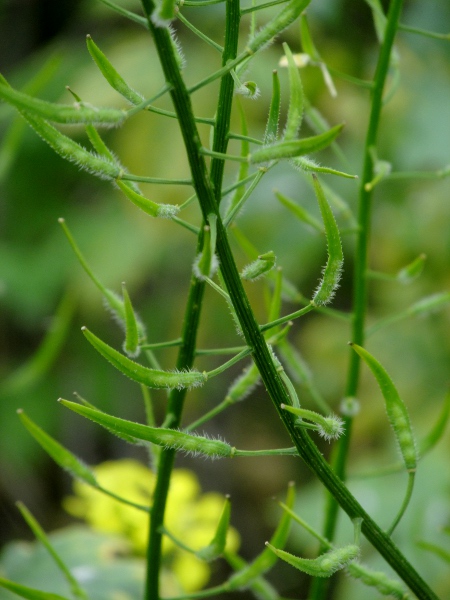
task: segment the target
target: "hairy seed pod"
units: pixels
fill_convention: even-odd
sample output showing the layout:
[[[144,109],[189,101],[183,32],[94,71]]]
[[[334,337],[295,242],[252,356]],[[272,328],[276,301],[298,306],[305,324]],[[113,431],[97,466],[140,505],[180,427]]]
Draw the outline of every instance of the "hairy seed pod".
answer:
[[[160,204],[147,198],[140,193],[135,191],[129,183],[117,179],[115,183],[132,203],[147,214],[153,217],[157,217],[170,218],[176,215],[179,211],[179,205],[164,204]]]
[[[399,581],[389,578],[384,572],[374,571],[357,562],[353,562],[348,565],[347,569],[350,575],[356,579],[358,579],[366,585],[374,588],[383,595],[387,596],[391,596],[399,600],[406,600],[409,596],[406,587]]]
[[[177,430],[164,428],[156,428],[111,416],[103,412],[62,399],[58,401],[71,410],[101,425],[113,433],[130,436],[136,439],[155,444],[164,448],[189,453],[195,455],[203,455],[210,458],[230,457],[234,455],[235,449],[224,441],[185,433]]]
[[[323,277],[317,289],[314,294],[311,302],[315,305],[322,306],[330,302],[334,296],[335,292],[338,287],[341,276],[343,263],[343,254],[339,231],[333,214],[318,180],[314,174],[313,177],[314,188],[324,223],[327,245],[328,259],[323,271]]]
[[[359,546],[352,544],[339,548],[334,548],[314,559],[307,559],[296,556],[292,554],[276,548],[266,541],[266,546],[280,558],[296,568],[314,577],[329,577],[337,571],[345,567],[359,556],[360,550]]]
[[[74,105],[61,105],[34,98],[28,95],[18,91],[8,85],[0,84],[0,98],[9,103],[21,112],[25,111],[33,116],[39,117],[49,121],[66,124],[92,124],[108,126],[117,126],[121,124],[126,117],[126,112],[118,109],[104,108],[98,108],[82,103],[77,103]]]
[[[105,343],[92,333],[84,326],[82,329],[84,335],[96,350],[114,366],[125,375],[131,379],[150,388],[161,388],[178,389],[198,387],[204,384],[207,379],[207,374],[196,371],[170,372],[147,368],[129,359]]]
[[[285,53],[288,67],[289,79],[290,97],[285,129],[283,139],[286,141],[292,140],[296,138],[300,129],[302,123],[304,106],[303,105],[303,90],[299,70],[295,62],[291,51],[289,47],[286,43],[283,43],[283,49]]]
[[[263,276],[274,268],[276,264],[276,257],[273,251],[269,251],[269,252],[259,255],[258,259],[249,264],[245,266],[241,273],[241,278],[245,280],[254,281],[258,279]]]

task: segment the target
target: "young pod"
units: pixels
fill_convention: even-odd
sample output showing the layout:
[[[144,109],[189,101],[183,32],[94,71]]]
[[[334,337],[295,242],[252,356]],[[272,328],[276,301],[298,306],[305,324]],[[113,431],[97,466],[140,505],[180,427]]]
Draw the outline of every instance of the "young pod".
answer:
[[[260,383],[260,374],[258,369],[254,363],[252,363],[246,367],[233,383],[230,387],[227,393],[226,398],[230,404],[245,399],[254,389]]]
[[[122,288],[125,318],[125,328],[126,326],[125,337],[123,348],[124,352],[131,358],[138,356],[140,352],[140,346],[138,322],[132,305],[130,297],[124,283],[122,283]]]
[[[150,388],[158,388],[179,389],[197,387],[203,385],[207,379],[207,374],[195,371],[170,372],[147,368],[133,361],[108,345],[92,333],[85,326],[81,329],[86,338],[97,351],[116,368],[129,378]]]
[[[297,140],[279,142],[270,146],[264,147],[252,153],[249,157],[249,163],[256,164],[273,160],[280,160],[284,158],[291,158],[297,156],[319,151],[329,146],[342,130],[344,125],[340,124],[321,134],[314,136]]]
[[[194,274],[197,279],[202,280],[213,277],[217,270],[218,266],[218,261],[215,253],[217,232],[217,217],[214,213],[207,216],[209,224],[204,227],[202,252],[195,258],[193,269]]]
[[[20,112],[26,111],[26,113],[49,121],[66,124],[92,124],[110,126],[117,126],[121,124],[126,116],[126,112],[118,109],[104,108],[98,108],[82,103],[77,103],[74,105],[61,105],[34,98],[28,95],[0,82],[0,98],[12,105]]]
[[[343,254],[339,231],[333,214],[318,180],[313,174],[313,182],[316,195],[324,224],[327,244],[328,259],[323,271],[323,277],[311,301],[313,305],[322,306],[330,302],[334,296],[335,292],[338,287],[341,276],[343,263]]]
[[[314,559],[307,559],[299,557],[275,547],[266,541],[266,546],[277,556],[286,562],[303,572],[314,577],[329,577],[337,571],[345,567],[359,556],[360,550],[359,546],[352,544],[339,548],[334,548]]]
[[[196,556],[201,559],[209,562],[218,558],[223,554],[226,546],[228,529],[229,529],[231,510],[231,505],[229,497],[226,497],[223,509],[214,537],[208,545],[196,552]]]
[[[130,201],[144,212],[153,217],[171,218],[179,212],[179,205],[164,204],[160,204],[147,198],[140,193],[135,191],[130,183],[119,180],[121,179],[116,179],[116,184]]]
[[[234,455],[235,449],[227,443],[220,440],[185,433],[177,430],[164,428],[156,428],[111,416],[103,412],[62,399],[58,401],[71,410],[97,423],[110,431],[120,436],[126,435],[141,441],[153,443],[164,448],[199,455],[203,455],[210,458],[230,457]]]
[[[406,587],[399,581],[389,578],[384,572],[374,571],[357,562],[353,562],[348,565],[347,570],[352,577],[361,581],[366,585],[374,588],[384,596],[391,596],[399,600],[406,600],[409,596]]]
[[[274,268],[276,264],[276,257],[273,251],[269,251],[269,252],[259,255],[257,259],[251,263],[244,267],[241,273],[241,278],[245,280],[254,281],[258,279],[263,276]]]
[[[286,141],[296,139],[302,123],[304,107],[303,104],[303,90],[299,70],[295,62],[291,51],[289,47],[286,43],[283,43],[283,47],[287,61],[289,78],[290,97],[285,129],[283,139]]]
[[[342,434],[344,430],[343,426],[343,422],[339,417],[332,415],[325,417],[313,411],[292,406],[281,404],[281,408],[303,419],[307,419],[315,424],[306,424],[301,420],[297,422],[297,426],[301,426],[316,430],[322,437],[328,441],[339,438]]]
[[[278,135],[280,112],[281,104],[280,83],[277,71],[273,71],[272,97],[264,137],[264,145],[269,145],[277,141]]]

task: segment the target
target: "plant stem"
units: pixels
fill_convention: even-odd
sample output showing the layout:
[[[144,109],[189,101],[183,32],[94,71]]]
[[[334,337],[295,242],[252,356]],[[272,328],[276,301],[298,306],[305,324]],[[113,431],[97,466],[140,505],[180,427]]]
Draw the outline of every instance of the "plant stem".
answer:
[[[383,41],[378,59],[371,96],[371,106],[368,129],[365,140],[363,170],[359,188],[358,229],[355,256],[353,287],[352,341],[360,345],[364,345],[364,329],[367,306],[368,260],[368,250],[371,222],[372,189],[366,189],[366,184],[374,178],[373,156],[371,150],[376,144],[383,101],[383,92],[389,67],[391,53],[398,26],[403,0],[391,0]],[[333,470],[341,480],[345,480],[345,471],[351,436],[353,417],[345,416],[344,421],[345,435],[337,442],[332,457]],[[323,534],[332,543],[336,528],[338,512],[338,504],[335,497],[328,496]],[[360,356],[350,355],[346,389],[346,396],[355,396],[358,390],[360,367]],[[310,600],[319,600],[325,597],[329,579],[315,578],[309,596]],[[323,545],[319,552],[324,552],[327,548]]]
[[[151,512],[149,542],[147,552],[147,575],[144,600],[159,600],[160,596],[161,548],[164,517],[170,480],[175,458],[175,450],[161,450],[153,506]],[[195,356],[196,338],[205,283],[193,277],[186,307],[182,338],[177,364],[178,370],[192,367]],[[149,27],[157,46],[168,84],[173,81],[179,83],[181,78],[173,52],[172,44],[168,30],[154,27],[151,16],[155,7],[153,0],[143,0],[143,7],[149,23]],[[230,125],[231,110],[234,85],[229,73],[222,78],[214,134],[213,149],[218,152],[226,152]],[[239,0],[232,0],[226,3],[226,22],[225,45],[222,59],[223,65],[236,56],[239,31]],[[206,167],[202,156],[202,184],[215,189],[214,207],[220,203],[224,166],[224,160],[212,159],[210,180],[207,176]],[[180,424],[186,390],[171,390],[166,415],[166,426],[168,416],[173,415],[169,426],[175,428]],[[189,96],[184,85],[170,91],[179,118],[179,107],[184,105],[188,112],[189,117],[193,117]],[[188,132],[182,131],[186,146],[188,141],[196,148],[196,154],[200,157],[200,140],[194,119]],[[202,249],[203,227],[201,227],[198,239],[197,250]],[[207,215],[216,211],[211,209],[203,218],[207,222]],[[198,174],[191,163],[191,172]],[[199,192],[198,185],[194,185],[197,195]],[[171,69],[164,68],[170,62]],[[165,61],[161,53],[167,55]]]

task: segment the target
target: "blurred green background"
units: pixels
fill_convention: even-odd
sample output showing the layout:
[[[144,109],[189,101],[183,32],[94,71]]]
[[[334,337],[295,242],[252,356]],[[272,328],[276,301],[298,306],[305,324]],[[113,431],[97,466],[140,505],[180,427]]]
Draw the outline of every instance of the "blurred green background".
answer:
[[[0,409],[0,542],[30,536],[13,502],[21,498],[49,531],[70,521],[61,508],[61,498],[70,491],[71,481],[37,447],[21,426],[15,413],[19,407],[89,464],[124,456],[146,456],[60,408],[55,402],[59,396],[70,398],[74,390],[102,409],[127,419],[143,419],[143,410],[138,388],[119,374],[88,347],[79,329],[84,324],[111,344],[121,347],[121,333],[103,309],[100,295],[79,266],[56,220],[64,217],[93,270],[107,286],[117,291],[124,280],[153,342],[178,338],[195,250],[195,236],[171,223],[152,220],[127,202],[118,191],[58,158],[4,103],[0,107],[0,347],[2,383]],[[65,85],[94,105],[123,107],[122,99],[103,81],[85,47],[84,37],[88,32],[133,87],[148,96],[159,89],[163,81],[153,45],[144,30],[119,17],[98,2],[13,1],[0,3],[0,69],[13,85],[38,96],[53,101],[72,102]],[[428,255],[424,274],[409,286],[374,279],[370,287],[369,323],[403,310],[421,297],[450,289],[450,209],[448,180],[412,180],[382,183],[375,192],[370,258],[372,269],[394,274],[422,252]],[[449,88],[449,43],[400,32],[397,43],[401,80],[396,94],[384,110],[379,139],[379,157],[392,163],[395,171],[438,170],[449,163],[450,115]],[[270,497],[281,497],[289,479],[297,480],[300,491],[299,513],[320,527],[322,494],[303,465],[293,458],[247,459],[209,463],[180,457],[177,463],[197,471],[204,489],[232,494],[233,522],[242,535],[242,553],[248,560],[260,550],[279,514]],[[449,307],[419,319],[407,319],[375,332],[367,346],[386,366],[408,406],[417,436],[423,438],[437,417],[448,386],[450,355]],[[325,261],[324,239],[291,217],[273,196],[274,187],[319,215],[311,188],[299,174],[285,165],[273,170],[250,200],[239,225],[259,251],[274,250],[285,275],[309,298]],[[444,563],[417,547],[416,540],[427,539],[450,545],[440,529],[450,521],[449,434],[420,465],[415,495],[395,538],[444,598],[450,591]],[[329,65],[363,79],[372,77],[377,49],[370,10],[363,1],[313,1],[308,13],[315,43]],[[188,170],[176,122],[148,114],[136,116],[121,129],[104,133],[106,141],[132,173],[163,177],[188,177]],[[349,326],[346,322],[311,313],[294,326],[291,336],[325,398],[338,411],[344,388],[348,358]],[[345,167],[329,151],[319,157],[321,162],[359,174],[369,106],[368,92],[336,77],[337,99],[330,98],[317,68],[302,70],[305,92],[331,123],[347,122],[340,143],[350,163]],[[361,411],[355,423],[349,473],[388,465],[398,459],[378,389],[365,369],[360,392]],[[278,447],[289,443],[264,391],[259,387],[249,398],[210,423],[206,429],[242,448]],[[402,473],[383,478],[351,479],[350,486],[366,508],[386,526],[399,505],[405,478]],[[262,88],[259,101],[243,101],[252,136],[262,135],[270,99],[271,73],[282,53],[280,39],[253,62],[249,76]],[[198,343],[202,348],[239,344],[226,305],[208,289]],[[186,79],[193,84],[219,65],[219,59],[181,25],[176,29],[187,58]],[[402,23],[438,31],[450,21],[450,4],[444,0],[433,2],[406,2]],[[28,364],[51,326],[58,308],[66,316],[66,334],[62,336],[60,352],[39,377]],[[185,425],[222,400],[230,380],[229,372],[188,396]],[[203,10],[186,8],[185,15],[221,43],[223,7],[219,5]],[[352,235],[344,236],[345,274],[333,306],[350,309],[354,242]],[[188,188],[147,186],[142,191],[161,202],[180,203],[189,196]],[[281,565],[272,575],[282,594],[298,596],[299,574]],[[356,210],[357,182],[325,176],[324,180]],[[214,115],[214,85],[194,95],[197,115]],[[246,286],[256,314],[264,322],[263,283]],[[347,589],[348,581],[341,579],[333,598],[358,598],[362,588]],[[298,27],[291,27],[284,36],[295,53],[301,51]],[[303,532],[296,533],[294,550],[305,553],[314,546]],[[165,350],[158,355],[166,369],[174,366],[175,350]],[[165,394],[153,394],[158,418],[163,416]],[[199,223],[199,212],[194,206],[183,217]],[[280,70],[286,111],[288,76]],[[77,141],[85,142],[80,130],[65,128]],[[235,244],[238,266],[247,259]],[[299,385],[301,402],[313,406]],[[227,170],[226,180],[233,183],[234,169]],[[209,130],[202,125],[201,133],[207,143]],[[350,529],[343,527],[342,539],[348,539]],[[213,365],[202,358],[198,367]],[[296,309],[286,302],[285,312]],[[171,108],[167,99],[159,106]]]

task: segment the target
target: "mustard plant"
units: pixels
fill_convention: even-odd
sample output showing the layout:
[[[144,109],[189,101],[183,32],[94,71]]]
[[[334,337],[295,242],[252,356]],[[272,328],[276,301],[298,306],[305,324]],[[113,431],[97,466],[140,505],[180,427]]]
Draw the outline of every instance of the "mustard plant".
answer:
[[[2,75],[0,79],[0,99],[14,107],[39,137],[63,158],[118,189],[157,230],[161,218],[169,219],[174,237],[180,227],[192,235],[192,271],[179,338],[158,342],[151,339],[149,324],[140,318],[125,283],[120,294],[105,287],[90,267],[63,217],[59,223],[82,268],[102,295],[106,305],[123,331],[123,347],[115,348],[95,334],[95,322],[81,328],[88,347],[134,383],[146,406],[147,423],[136,423],[107,413],[79,397],[76,402],[60,398],[60,406],[94,422],[127,442],[146,447],[152,460],[154,486],[147,503],[132,501],[100,484],[93,470],[42,429],[21,409],[19,420],[50,457],[83,484],[144,514],[149,524],[142,600],[205,598],[240,591],[265,600],[282,598],[265,577],[279,559],[312,577],[309,600],[326,599],[329,579],[340,570],[389,597],[434,600],[438,597],[427,580],[398,548],[392,534],[399,527],[412,495],[419,447],[423,454],[432,449],[442,435],[449,412],[448,400],[436,425],[423,443],[416,443],[407,406],[381,362],[365,349],[368,334],[390,323],[448,305],[450,297],[447,291],[419,300],[403,312],[367,325],[369,284],[372,278],[386,278],[405,284],[417,279],[425,266],[423,253],[392,277],[370,269],[369,250],[374,191],[389,180],[424,176],[419,173],[402,173],[378,156],[378,139],[383,108],[398,87],[399,59],[394,43],[402,22],[403,0],[390,0],[386,13],[378,0],[368,0],[379,42],[373,78],[365,81],[328,66],[313,39],[307,15],[315,0],[279,0],[249,4],[236,0],[145,0],[132,11],[108,0],[102,2],[146,31],[156,50],[165,83],[148,98],[132,88],[89,34],[86,47],[104,80],[122,97],[121,108],[94,107],[69,89],[75,100],[72,104],[50,103],[13,88]],[[271,455],[300,457],[327,491],[323,532],[319,533],[296,513],[294,486],[289,485],[275,532],[258,556],[247,562],[226,542],[235,505],[227,498],[209,543],[195,549],[171,532],[165,513],[178,452],[211,459],[238,460],[241,455],[259,460]],[[346,484],[346,466],[359,403],[361,359],[366,363],[378,383],[408,477],[405,498],[392,524],[386,529],[367,512]],[[268,172],[287,163],[293,167],[298,178],[307,181],[318,206],[317,216],[277,189],[272,196],[296,219],[322,236],[327,257],[315,291],[304,297],[281,269],[282,259],[272,248],[255,247],[238,224],[243,209],[256,197]],[[162,178],[132,174],[102,139],[101,128],[124,127],[136,115],[177,121],[189,169],[189,177]],[[328,149],[325,160],[332,162],[333,153],[347,165],[340,141],[344,123],[327,124],[317,107],[312,106],[302,84],[302,68],[317,67],[332,98],[337,94],[334,78],[343,78],[366,89],[370,97],[366,136],[360,152],[363,160],[361,176],[316,161],[315,154]],[[347,323],[351,347],[348,356],[348,373],[341,405],[332,409],[317,388],[290,335],[293,323],[314,312]],[[214,438],[200,429],[214,417],[249,396],[261,381],[266,392],[262,401],[271,402],[290,440],[289,448],[256,450],[236,449],[225,431]],[[225,559],[234,572],[217,585],[169,596],[164,591],[163,543],[168,542],[206,562]],[[28,509],[20,504],[20,512],[66,578],[69,592],[64,596],[32,587],[0,577],[0,586],[21,597],[31,599],[98,598],[65,563]],[[227,304],[230,329],[235,330],[237,346],[204,351],[196,345],[207,287]],[[184,73],[188,62],[176,31],[186,26],[209,50],[220,54],[220,67],[192,85]],[[350,310],[332,306],[346,263],[342,235],[353,238],[355,246]],[[245,80],[259,56],[275,42],[280,68],[265,73],[272,89],[270,102],[260,91],[257,81]],[[286,551],[291,523],[297,521],[321,542],[318,555],[307,559]],[[183,409],[191,389],[203,387],[215,405],[189,425],[183,425]],[[157,197],[148,198],[138,185],[147,183],[188,188],[191,194],[182,204],[159,202]],[[213,39],[189,20],[191,7],[204,12],[206,18],[222,18],[223,40]],[[359,532],[396,574],[374,571],[359,562],[364,553]],[[252,102],[265,103],[266,123],[263,134],[250,136],[246,115]],[[342,510],[355,526],[355,541],[339,547],[334,543],[338,511]],[[217,399],[211,380],[248,359],[242,374],[230,382],[224,400]],[[214,115],[205,117],[194,111],[195,92],[206,88],[216,95]],[[357,202],[357,216],[334,190],[333,178],[351,179]],[[267,300],[266,321],[260,324],[249,299],[252,285],[261,285]],[[167,406],[162,424],[155,423],[149,389],[167,390]],[[176,364],[162,369],[156,356],[159,348],[177,347]],[[90,146],[86,147],[53,124],[83,127]],[[198,369],[196,359],[232,355],[217,367]],[[288,107],[284,110],[280,72],[288,74]],[[329,458],[325,457],[318,434],[334,447]],[[304,407],[304,388],[315,402],[315,411]],[[447,167],[424,175],[443,179],[450,173]],[[296,53],[285,40],[297,39],[304,52]],[[159,98],[171,99],[171,111],[158,106]],[[408,28],[414,35],[440,36],[417,28]],[[195,202],[200,211],[196,222],[188,208]],[[303,582],[294,593],[296,598],[307,597]],[[296,302],[296,311],[285,312],[284,302]],[[210,128],[209,145],[199,127]],[[250,31],[240,21],[250,15]],[[302,130],[303,121],[308,120],[309,135]],[[241,264],[238,251],[246,255],[245,264]],[[229,151],[230,142],[241,150]],[[158,140],[148,140],[149,145],[158,146]],[[234,129],[239,117],[240,131]]]

